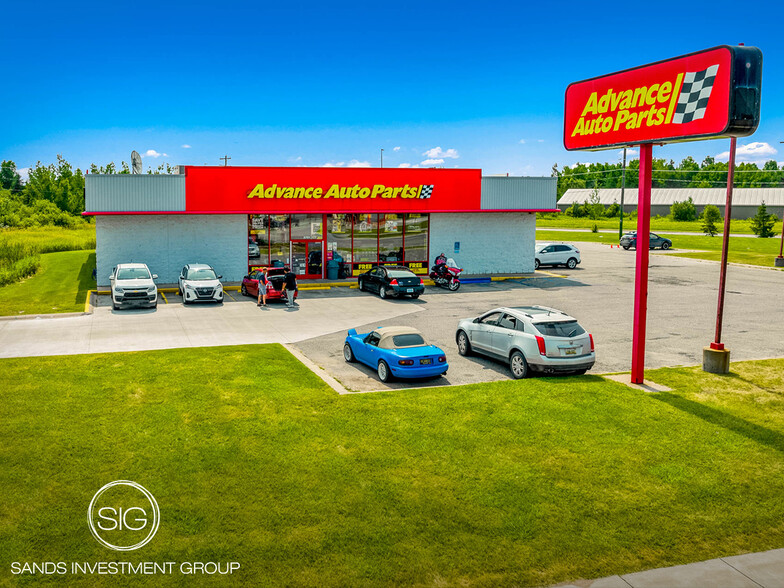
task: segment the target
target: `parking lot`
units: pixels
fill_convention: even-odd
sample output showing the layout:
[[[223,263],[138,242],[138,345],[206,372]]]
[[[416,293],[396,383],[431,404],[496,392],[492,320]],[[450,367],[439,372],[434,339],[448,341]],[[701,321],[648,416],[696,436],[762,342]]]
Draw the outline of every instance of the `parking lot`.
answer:
[[[556,269],[518,280],[463,285],[457,293],[430,286],[419,300],[381,300],[377,296],[342,287],[329,290],[300,290],[300,308],[288,309],[281,303],[272,303],[267,310],[256,308],[255,300],[230,291],[223,305],[182,305],[178,295],[166,293],[155,311],[146,309],[113,311],[108,296],[99,297],[99,304],[92,315],[54,319],[0,321],[0,357],[47,355],[278,342],[293,344],[306,356],[351,390],[360,391],[493,381],[508,378],[507,366],[481,357],[459,357],[453,340],[458,319],[476,316],[494,307],[539,304],[557,308],[575,316],[596,340],[597,363],[591,373],[630,370],[635,252],[589,243],[580,243],[583,262],[576,270]],[[646,367],[701,364],[702,348],[711,342],[714,334],[719,267],[716,263],[679,258],[657,252],[651,257]],[[736,360],[784,356],[784,343],[779,324],[784,316],[784,272],[736,266],[729,267],[723,340]],[[382,325],[409,325],[419,328],[430,342],[445,349],[451,369],[445,377],[425,381],[381,383],[372,369],[343,361],[342,346],[347,329],[356,328],[360,333]]]

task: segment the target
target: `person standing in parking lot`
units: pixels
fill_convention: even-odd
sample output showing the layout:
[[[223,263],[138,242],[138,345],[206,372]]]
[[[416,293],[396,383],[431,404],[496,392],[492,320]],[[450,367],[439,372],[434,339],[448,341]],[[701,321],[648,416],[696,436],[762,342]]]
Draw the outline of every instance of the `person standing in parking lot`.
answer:
[[[267,287],[268,278],[267,277],[267,268],[263,268],[259,275],[258,282],[258,297],[257,306],[261,306],[266,307]]]
[[[285,270],[283,291],[286,293],[287,301],[286,305],[289,307],[298,306],[298,305],[295,301],[295,293],[297,292],[298,288],[297,282],[295,274],[291,272],[290,268],[286,265]]]

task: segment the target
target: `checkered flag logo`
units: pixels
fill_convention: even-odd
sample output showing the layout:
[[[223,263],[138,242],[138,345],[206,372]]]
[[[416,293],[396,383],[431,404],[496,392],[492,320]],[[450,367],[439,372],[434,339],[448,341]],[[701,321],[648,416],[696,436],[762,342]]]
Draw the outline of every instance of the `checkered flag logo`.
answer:
[[[706,109],[717,73],[719,65],[715,64],[700,72],[686,72],[672,122],[676,124],[686,123],[701,119],[705,116]]]
[[[431,196],[433,191],[434,185],[422,185],[419,197],[421,199],[429,199]]]

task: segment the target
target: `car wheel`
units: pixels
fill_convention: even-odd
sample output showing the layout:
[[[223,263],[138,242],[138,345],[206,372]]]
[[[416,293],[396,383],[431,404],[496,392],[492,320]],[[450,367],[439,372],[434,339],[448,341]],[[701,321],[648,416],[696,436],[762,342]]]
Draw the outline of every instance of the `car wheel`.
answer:
[[[152,306],[151,308],[153,309],[157,309],[157,304],[158,306],[157,299],[156,301]]]
[[[118,311],[116,310],[120,310],[120,306],[117,304],[113,302],[112,305],[113,310]]]
[[[243,296],[247,296],[248,294],[245,284],[242,284],[241,287],[241,295]]]
[[[388,295],[387,290],[385,286],[381,286],[379,289],[379,294],[380,298],[385,299],[386,299]]]
[[[468,356],[472,353],[471,345],[465,332],[461,330],[458,334],[457,341],[458,349],[460,356]]]
[[[366,288],[363,280],[359,280],[358,283],[358,288],[359,290],[364,292]]]
[[[455,280],[454,280],[449,283],[448,288],[451,291],[457,291],[460,287],[460,282]]]
[[[514,379],[524,379],[528,374],[528,364],[523,354],[518,351],[514,351],[511,355],[509,360],[511,373]]]
[[[670,248],[670,244],[667,242],[663,242],[661,248],[663,250],[667,250]]]
[[[540,261],[537,259],[536,258],[534,262],[535,270],[539,269],[540,265]]]
[[[383,382],[387,382],[391,380],[392,376],[388,364],[384,360],[380,360],[378,366],[377,371],[379,379]]]
[[[630,246],[626,245],[625,245],[622,247],[626,250],[629,250],[630,248]]]
[[[351,363],[355,362],[355,357],[349,343],[344,344],[343,352],[344,358],[346,362]]]
[[[575,269],[577,265],[577,260],[574,258],[569,258],[566,264],[566,266],[570,269]]]

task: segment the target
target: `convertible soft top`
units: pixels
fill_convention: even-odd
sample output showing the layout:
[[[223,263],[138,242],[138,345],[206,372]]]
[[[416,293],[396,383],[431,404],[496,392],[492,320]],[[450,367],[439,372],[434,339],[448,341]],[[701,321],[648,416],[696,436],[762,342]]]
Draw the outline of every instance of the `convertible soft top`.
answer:
[[[389,327],[381,327],[374,330],[380,335],[379,348],[392,349],[407,347],[418,347],[426,344],[420,331],[411,327],[391,326]],[[395,345],[393,338],[400,335],[418,335],[421,339],[421,341],[411,345]]]

